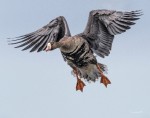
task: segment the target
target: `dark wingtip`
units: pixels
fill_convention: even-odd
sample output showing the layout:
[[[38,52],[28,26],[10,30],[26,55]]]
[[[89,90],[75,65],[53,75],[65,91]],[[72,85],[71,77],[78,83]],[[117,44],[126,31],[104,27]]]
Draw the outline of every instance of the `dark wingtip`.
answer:
[[[13,45],[13,43],[8,43],[8,45]]]
[[[25,36],[23,35],[24,36],[20,36],[9,38],[11,37],[7,38],[6,39],[10,40],[15,41]],[[11,39],[16,39],[14,40]]]
[[[134,10],[136,11],[125,12],[125,14],[129,14],[127,15],[131,14],[135,16],[136,17],[143,15],[143,14],[142,10]]]
[[[140,16],[144,15],[142,10],[136,10],[132,12],[138,17],[139,16]]]
[[[7,38],[8,40],[7,41],[8,45],[12,45],[15,44],[11,42],[14,40],[9,40],[12,38]]]

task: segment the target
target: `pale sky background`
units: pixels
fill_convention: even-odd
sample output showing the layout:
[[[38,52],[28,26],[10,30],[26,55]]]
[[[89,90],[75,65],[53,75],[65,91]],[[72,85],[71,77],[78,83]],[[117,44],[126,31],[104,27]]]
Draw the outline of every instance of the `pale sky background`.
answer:
[[[150,32],[149,28],[150,26],[150,0],[0,0],[0,118],[150,118],[150,42]],[[74,35],[83,31],[87,22],[89,12],[96,9],[109,9],[125,11],[137,10],[141,9],[144,14],[130,30],[123,34],[116,36],[113,45],[110,56],[103,59],[97,56],[98,61],[107,65],[109,70],[107,75],[112,83],[107,89],[98,81],[95,83],[87,83],[83,93],[75,90],[76,80],[70,73],[71,69],[63,60],[58,49],[52,52],[30,53],[28,51],[22,52],[21,49],[16,49],[11,46],[7,45],[7,39],[5,38],[19,36],[34,31],[40,28],[56,17],[62,15],[67,19],[72,35]]]

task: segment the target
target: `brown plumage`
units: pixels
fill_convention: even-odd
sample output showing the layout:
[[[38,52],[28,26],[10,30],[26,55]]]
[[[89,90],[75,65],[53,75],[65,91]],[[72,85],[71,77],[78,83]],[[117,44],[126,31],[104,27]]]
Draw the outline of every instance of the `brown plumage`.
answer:
[[[110,80],[102,73],[107,70],[105,65],[98,63],[95,56],[93,55],[94,53],[101,57],[104,57],[109,55],[114,37],[114,35],[122,33],[131,28],[130,27],[130,26],[135,24],[134,21],[140,19],[138,18],[141,14],[142,16],[141,11],[136,11],[126,12],[107,10],[94,10],[89,13],[89,17],[87,25],[84,31],[81,33],[75,36],[71,36],[67,22],[63,16],[58,17],[40,29],[34,32],[18,37],[17,36],[15,40],[10,40],[12,41],[8,44],[21,44],[15,47],[16,48],[17,48],[25,46],[22,50],[26,50],[31,48],[30,52],[36,51],[39,52],[45,50],[47,51],[52,50],[59,48],[61,52],[64,59],[73,70],[73,72],[77,79],[76,90],[81,90],[82,92],[85,85],[83,81],[80,79],[82,78],[88,81],[92,81],[94,82],[99,78],[101,78],[101,83],[102,83],[107,87],[108,84],[111,84]]]

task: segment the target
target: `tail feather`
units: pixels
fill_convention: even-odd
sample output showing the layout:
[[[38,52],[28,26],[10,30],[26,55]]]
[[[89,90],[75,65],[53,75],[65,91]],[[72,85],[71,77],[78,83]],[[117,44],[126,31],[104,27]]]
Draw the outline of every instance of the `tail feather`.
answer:
[[[102,71],[102,72],[107,73],[108,71],[108,69],[106,65],[99,63],[98,64],[100,67]]]
[[[84,79],[88,81],[88,82],[93,81],[94,83],[97,79],[98,81],[99,76],[100,78],[101,76],[96,66],[97,65],[91,64],[90,63],[87,67],[83,68],[78,68],[78,73],[79,77]],[[106,65],[99,63],[98,63],[102,71],[102,72],[107,73],[108,70]],[[74,75],[73,71],[72,74]]]

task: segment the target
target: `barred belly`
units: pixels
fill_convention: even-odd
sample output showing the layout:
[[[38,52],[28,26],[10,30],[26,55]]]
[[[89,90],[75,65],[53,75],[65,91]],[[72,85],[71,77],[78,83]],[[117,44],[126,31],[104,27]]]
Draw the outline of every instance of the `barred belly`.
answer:
[[[88,44],[86,44],[88,43],[84,41],[81,43],[80,41],[80,45],[75,45],[74,50],[69,52],[63,52],[62,50],[62,54],[65,59],[68,63],[69,64],[71,65],[72,64],[79,68],[85,67],[86,66],[90,63],[96,64],[96,60],[93,54],[92,53],[91,49],[90,49]]]

